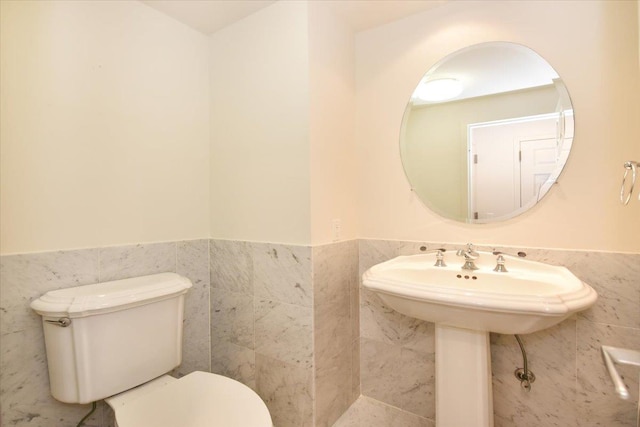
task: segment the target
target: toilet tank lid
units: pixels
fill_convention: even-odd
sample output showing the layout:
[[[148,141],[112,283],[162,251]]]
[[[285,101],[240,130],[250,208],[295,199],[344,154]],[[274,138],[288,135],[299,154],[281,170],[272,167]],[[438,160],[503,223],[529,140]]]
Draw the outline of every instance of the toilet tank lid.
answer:
[[[46,293],[31,303],[31,308],[42,316],[63,317],[77,318],[122,310],[185,294],[192,285],[189,279],[174,273],[161,273],[150,275],[56,290]]]

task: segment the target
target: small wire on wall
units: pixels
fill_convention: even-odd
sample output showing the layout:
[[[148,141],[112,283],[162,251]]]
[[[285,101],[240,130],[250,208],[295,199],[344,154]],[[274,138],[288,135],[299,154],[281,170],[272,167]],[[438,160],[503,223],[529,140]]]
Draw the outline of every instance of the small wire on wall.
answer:
[[[620,194],[620,201],[623,205],[627,205],[632,198],[636,181],[637,173],[637,169],[640,168],[640,162],[634,161],[628,161],[623,164],[625,170],[624,172]],[[640,193],[638,199],[640,201]]]

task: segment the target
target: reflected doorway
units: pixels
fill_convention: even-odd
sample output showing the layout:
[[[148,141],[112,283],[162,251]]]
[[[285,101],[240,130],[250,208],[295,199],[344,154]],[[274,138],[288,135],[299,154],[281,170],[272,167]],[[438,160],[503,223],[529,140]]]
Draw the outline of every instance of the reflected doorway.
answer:
[[[574,135],[564,135],[564,129],[573,129],[573,116],[570,110],[562,113],[555,113],[490,122],[470,124],[468,128],[469,202],[469,218],[479,222],[485,222],[513,216],[514,211],[524,210],[536,203],[546,193],[557,178],[557,163],[566,161]]]

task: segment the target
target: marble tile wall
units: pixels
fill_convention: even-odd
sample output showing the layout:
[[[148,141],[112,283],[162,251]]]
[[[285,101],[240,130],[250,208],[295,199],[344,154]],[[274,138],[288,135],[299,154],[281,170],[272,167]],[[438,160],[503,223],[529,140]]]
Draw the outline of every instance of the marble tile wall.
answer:
[[[636,425],[638,378],[637,369],[621,367],[622,372],[633,396],[630,401],[622,401],[615,396],[600,354],[600,345],[608,345],[640,349],[640,254],[630,254],[510,248],[494,248],[508,252],[526,251],[528,259],[566,266],[575,274],[596,289],[600,297],[594,307],[546,330],[523,336],[531,369],[537,376],[531,392],[524,391],[513,375],[514,368],[522,366],[522,356],[513,335],[491,334],[493,370],[494,413],[496,427],[600,426],[617,427]],[[428,420],[434,420],[434,338],[433,325],[403,316],[383,304],[376,295],[360,287],[361,383],[363,395]],[[420,247],[454,249],[452,245],[443,244],[371,240],[360,240],[359,254],[360,274],[374,264],[397,256],[420,253]]]
[[[211,361],[212,371],[238,380],[253,388],[266,402],[276,426],[313,426],[313,291],[310,247],[236,241],[210,240],[211,321]]]
[[[209,330],[209,301],[208,240],[186,241],[3,256],[0,259],[0,393],[1,419],[5,425],[38,427],[73,426],[89,411],[89,405],[71,405],[60,403],[50,396],[41,318],[29,308],[30,301],[51,290],[168,271],[179,273],[189,278],[194,285],[185,300],[185,326],[183,362],[174,373],[179,376],[195,370],[209,370],[210,359]],[[92,427],[105,427],[113,424],[112,413],[103,403],[85,425]]]
[[[314,318],[315,378],[315,413],[316,427],[330,427],[349,407],[359,396],[359,378],[353,368],[354,363],[359,365],[359,361],[352,356],[358,349],[358,288],[359,284],[357,263],[358,251],[358,244],[356,240],[315,247],[313,252]]]
[[[359,394],[359,381],[354,373],[353,364],[358,365],[358,358],[352,355],[357,349],[358,310],[357,241],[314,247],[235,241],[211,240],[210,245],[211,318],[211,359],[212,371],[238,380],[252,387],[266,402],[275,424],[279,427],[331,426]]]
[[[357,400],[336,422],[332,427],[420,427],[435,427],[435,423],[431,420],[402,410],[371,398],[364,396],[360,396]]]
[[[359,287],[359,277],[370,266],[398,255],[420,253],[420,246],[454,248],[450,245],[370,240],[353,241],[313,247],[232,241],[200,240],[7,256],[0,257],[0,287],[0,399],[4,424],[22,426],[74,425],[88,410],[87,405],[65,405],[50,398],[40,318],[27,307],[30,301],[48,290],[171,270],[190,277],[194,285],[186,301],[184,360],[175,373],[179,376],[197,369],[225,374],[253,387],[267,403],[278,427],[303,426],[395,425],[384,420],[406,419],[407,425],[432,425],[435,418],[434,331],[431,324],[403,316],[384,305],[376,296]],[[528,252],[528,258],[566,266],[598,291],[600,298],[595,307],[547,330],[523,336],[532,368],[537,377],[530,394],[521,389],[512,372],[523,363],[513,336],[492,334],[493,384],[496,427],[559,426],[632,426],[637,412],[634,401],[626,402],[615,397],[599,353],[602,344],[640,349],[640,255],[511,248]],[[111,412],[103,404],[86,425],[93,427],[112,426]],[[638,373],[632,368],[621,369],[632,392],[638,390]],[[363,396],[340,418],[361,392]]]

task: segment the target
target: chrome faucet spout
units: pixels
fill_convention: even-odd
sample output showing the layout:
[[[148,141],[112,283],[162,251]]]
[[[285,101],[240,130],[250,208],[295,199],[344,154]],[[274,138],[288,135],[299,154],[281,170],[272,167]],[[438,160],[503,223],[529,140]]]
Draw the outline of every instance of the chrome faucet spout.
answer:
[[[475,265],[474,261],[479,257],[479,253],[473,249],[473,244],[469,243],[465,250],[460,249],[455,253],[459,256],[464,256],[465,262],[461,269],[468,270],[476,270],[479,268]]]
[[[473,260],[466,260],[464,264],[461,268],[464,270],[471,270],[471,271],[480,269],[475,265],[475,264]]]
[[[461,249],[456,252],[457,257],[458,256],[462,256],[466,259],[464,260],[476,260],[479,256],[479,254],[475,252],[469,252],[465,250],[461,250]]]

